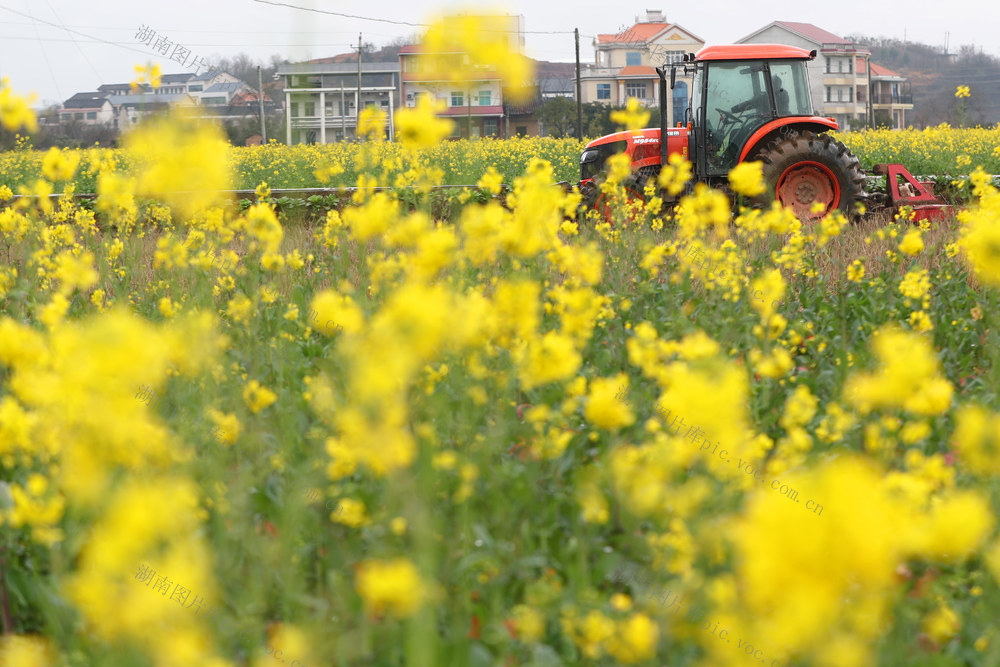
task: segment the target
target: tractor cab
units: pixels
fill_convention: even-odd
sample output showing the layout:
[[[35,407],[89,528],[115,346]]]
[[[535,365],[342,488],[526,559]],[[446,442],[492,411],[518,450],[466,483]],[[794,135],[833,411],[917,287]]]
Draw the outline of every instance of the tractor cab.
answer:
[[[705,48],[681,66],[694,75],[693,90],[688,116],[692,121],[694,142],[702,149],[693,152],[697,170],[703,178],[724,176],[745,157],[748,144],[764,128],[776,128],[780,119],[821,120],[814,117],[805,63],[814,55],[798,48],[773,45],[734,45]]]

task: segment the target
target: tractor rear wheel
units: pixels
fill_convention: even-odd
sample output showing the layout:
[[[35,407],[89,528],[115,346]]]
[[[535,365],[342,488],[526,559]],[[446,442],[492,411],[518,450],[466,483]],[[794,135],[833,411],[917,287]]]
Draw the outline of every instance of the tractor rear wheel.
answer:
[[[798,218],[804,222],[816,221],[835,209],[840,209],[846,216],[851,217],[855,203],[863,196],[864,180],[858,160],[843,143],[826,134],[819,134],[809,131],[799,130],[780,136],[755,153],[751,159],[763,162],[763,174],[767,189],[756,201],[767,206],[775,199],[793,210]]]

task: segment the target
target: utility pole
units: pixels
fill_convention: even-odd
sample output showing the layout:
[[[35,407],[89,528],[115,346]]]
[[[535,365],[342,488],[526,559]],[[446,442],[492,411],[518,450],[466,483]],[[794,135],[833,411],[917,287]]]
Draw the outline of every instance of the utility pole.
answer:
[[[361,106],[362,69],[362,36],[359,32],[358,57],[358,67],[357,74],[358,78],[357,87],[356,117],[355,136],[357,140],[361,140],[358,134],[358,120],[360,116]]]
[[[260,120],[261,124],[262,145],[266,145],[267,141],[264,110],[262,75],[261,67],[259,64],[257,67],[258,78],[259,96]]]
[[[340,87],[341,91],[341,104],[342,134],[342,141],[347,141],[346,128],[346,107],[345,98],[344,81],[341,77]]]
[[[574,28],[575,42],[576,70],[576,95],[577,117],[577,134],[578,140],[582,140],[582,108],[581,89],[580,66],[580,55],[579,32],[578,28]]]

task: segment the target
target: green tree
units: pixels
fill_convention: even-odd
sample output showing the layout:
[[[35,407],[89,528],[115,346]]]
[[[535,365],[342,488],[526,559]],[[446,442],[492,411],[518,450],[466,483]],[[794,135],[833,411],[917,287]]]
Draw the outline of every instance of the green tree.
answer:
[[[575,135],[576,104],[572,99],[561,97],[553,97],[546,100],[536,107],[536,117],[541,124],[543,133],[548,136],[559,138]]]

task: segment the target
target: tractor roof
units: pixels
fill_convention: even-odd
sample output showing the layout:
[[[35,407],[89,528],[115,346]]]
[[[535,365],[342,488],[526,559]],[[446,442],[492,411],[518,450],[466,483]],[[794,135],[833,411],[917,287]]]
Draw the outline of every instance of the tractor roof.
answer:
[[[786,45],[774,44],[737,44],[735,45],[707,46],[701,49],[695,56],[695,61],[722,60],[753,60],[776,59],[812,59],[815,55],[815,51],[811,52],[804,49]]]

